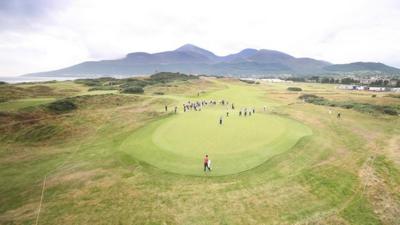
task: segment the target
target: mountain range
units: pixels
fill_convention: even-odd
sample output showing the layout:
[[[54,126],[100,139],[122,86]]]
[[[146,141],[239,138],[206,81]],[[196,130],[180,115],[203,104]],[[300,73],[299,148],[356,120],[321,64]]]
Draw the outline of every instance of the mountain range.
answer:
[[[156,53],[152,54],[144,52],[136,52],[127,54],[124,58],[119,59],[83,62],[75,65],[57,70],[37,73],[27,74],[29,76],[50,76],[81,77],[127,75],[141,75],[152,74],[159,71],[168,72],[179,72],[193,74],[222,75],[243,76],[264,76],[284,74],[303,75],[337,74],[352,73],[359,73],[400,74],[400,69],[388,66],[382,63],[366,62],[358,62],[346,64],[333,64],[326,61],[309,58],[297,58],[288,54],[279,51],[263,49],[260,50],[249,48],[236,53],[223,56],[218,56],[209,51],[190,44],[186,44],[174,50]]]

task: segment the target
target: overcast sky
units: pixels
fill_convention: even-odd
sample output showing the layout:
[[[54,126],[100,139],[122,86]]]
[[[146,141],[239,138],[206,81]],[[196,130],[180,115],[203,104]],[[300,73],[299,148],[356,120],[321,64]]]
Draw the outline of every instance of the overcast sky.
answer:
[[[156,52],[174,49],[186,43],[190,43],[209,50],[219,55],[223,55],[240,51],[244,48],[271,49],[282,51],[297,57],[309,57],[326,60],[335,63],[346,63],[356,61],[378,61],[394,66],[400,67],[400,0],[244,0],[240,1],[230,0],[95,0],[0,0],[0,76],[11,76],[61,68],[88,60],[110,59],[123,57],[126,53],[138,51]]]

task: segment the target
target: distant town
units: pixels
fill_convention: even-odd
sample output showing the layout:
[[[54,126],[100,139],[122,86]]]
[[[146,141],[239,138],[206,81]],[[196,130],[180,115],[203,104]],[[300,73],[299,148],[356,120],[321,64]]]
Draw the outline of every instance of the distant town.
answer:
[[[240,78],[244,81],[265,82],[271,83],[294,82],[319,83],[338,84],[337,88],[345,90],[354,90],[378,92],[400,92],[400,78],[396,77],[377,76],[365,77],[362,78],[358,77],[332,77],[320,76],[302,77],[282,76],[279,78]]]

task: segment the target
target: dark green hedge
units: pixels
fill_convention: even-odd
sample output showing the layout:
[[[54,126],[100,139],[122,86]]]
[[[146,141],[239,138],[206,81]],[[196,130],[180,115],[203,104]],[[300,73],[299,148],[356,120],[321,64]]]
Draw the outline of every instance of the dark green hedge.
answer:
[[[133,87],[129,87],[122,89],[122,93],[135,94],[140,94],[144,93],[144,89],[142,87],[138,87],[132,86]]]
[[[46,106],[47,109],[54,112],[59,113],[68,112],[77,109],[77,107],[71,100],[67,99],[61,99],[63,100],[58,100],[54,102],[50,103]]]
[[[288,87],[287,90],[290,91],[302,91],[302,89],[298,87]]]

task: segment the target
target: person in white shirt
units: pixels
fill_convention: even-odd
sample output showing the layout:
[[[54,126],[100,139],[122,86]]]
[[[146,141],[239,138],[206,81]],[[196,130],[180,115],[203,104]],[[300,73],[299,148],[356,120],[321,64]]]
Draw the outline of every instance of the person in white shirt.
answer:
[[[208,159],[207,164],[208,170],[211,171],[211,161],[212,160]]]

